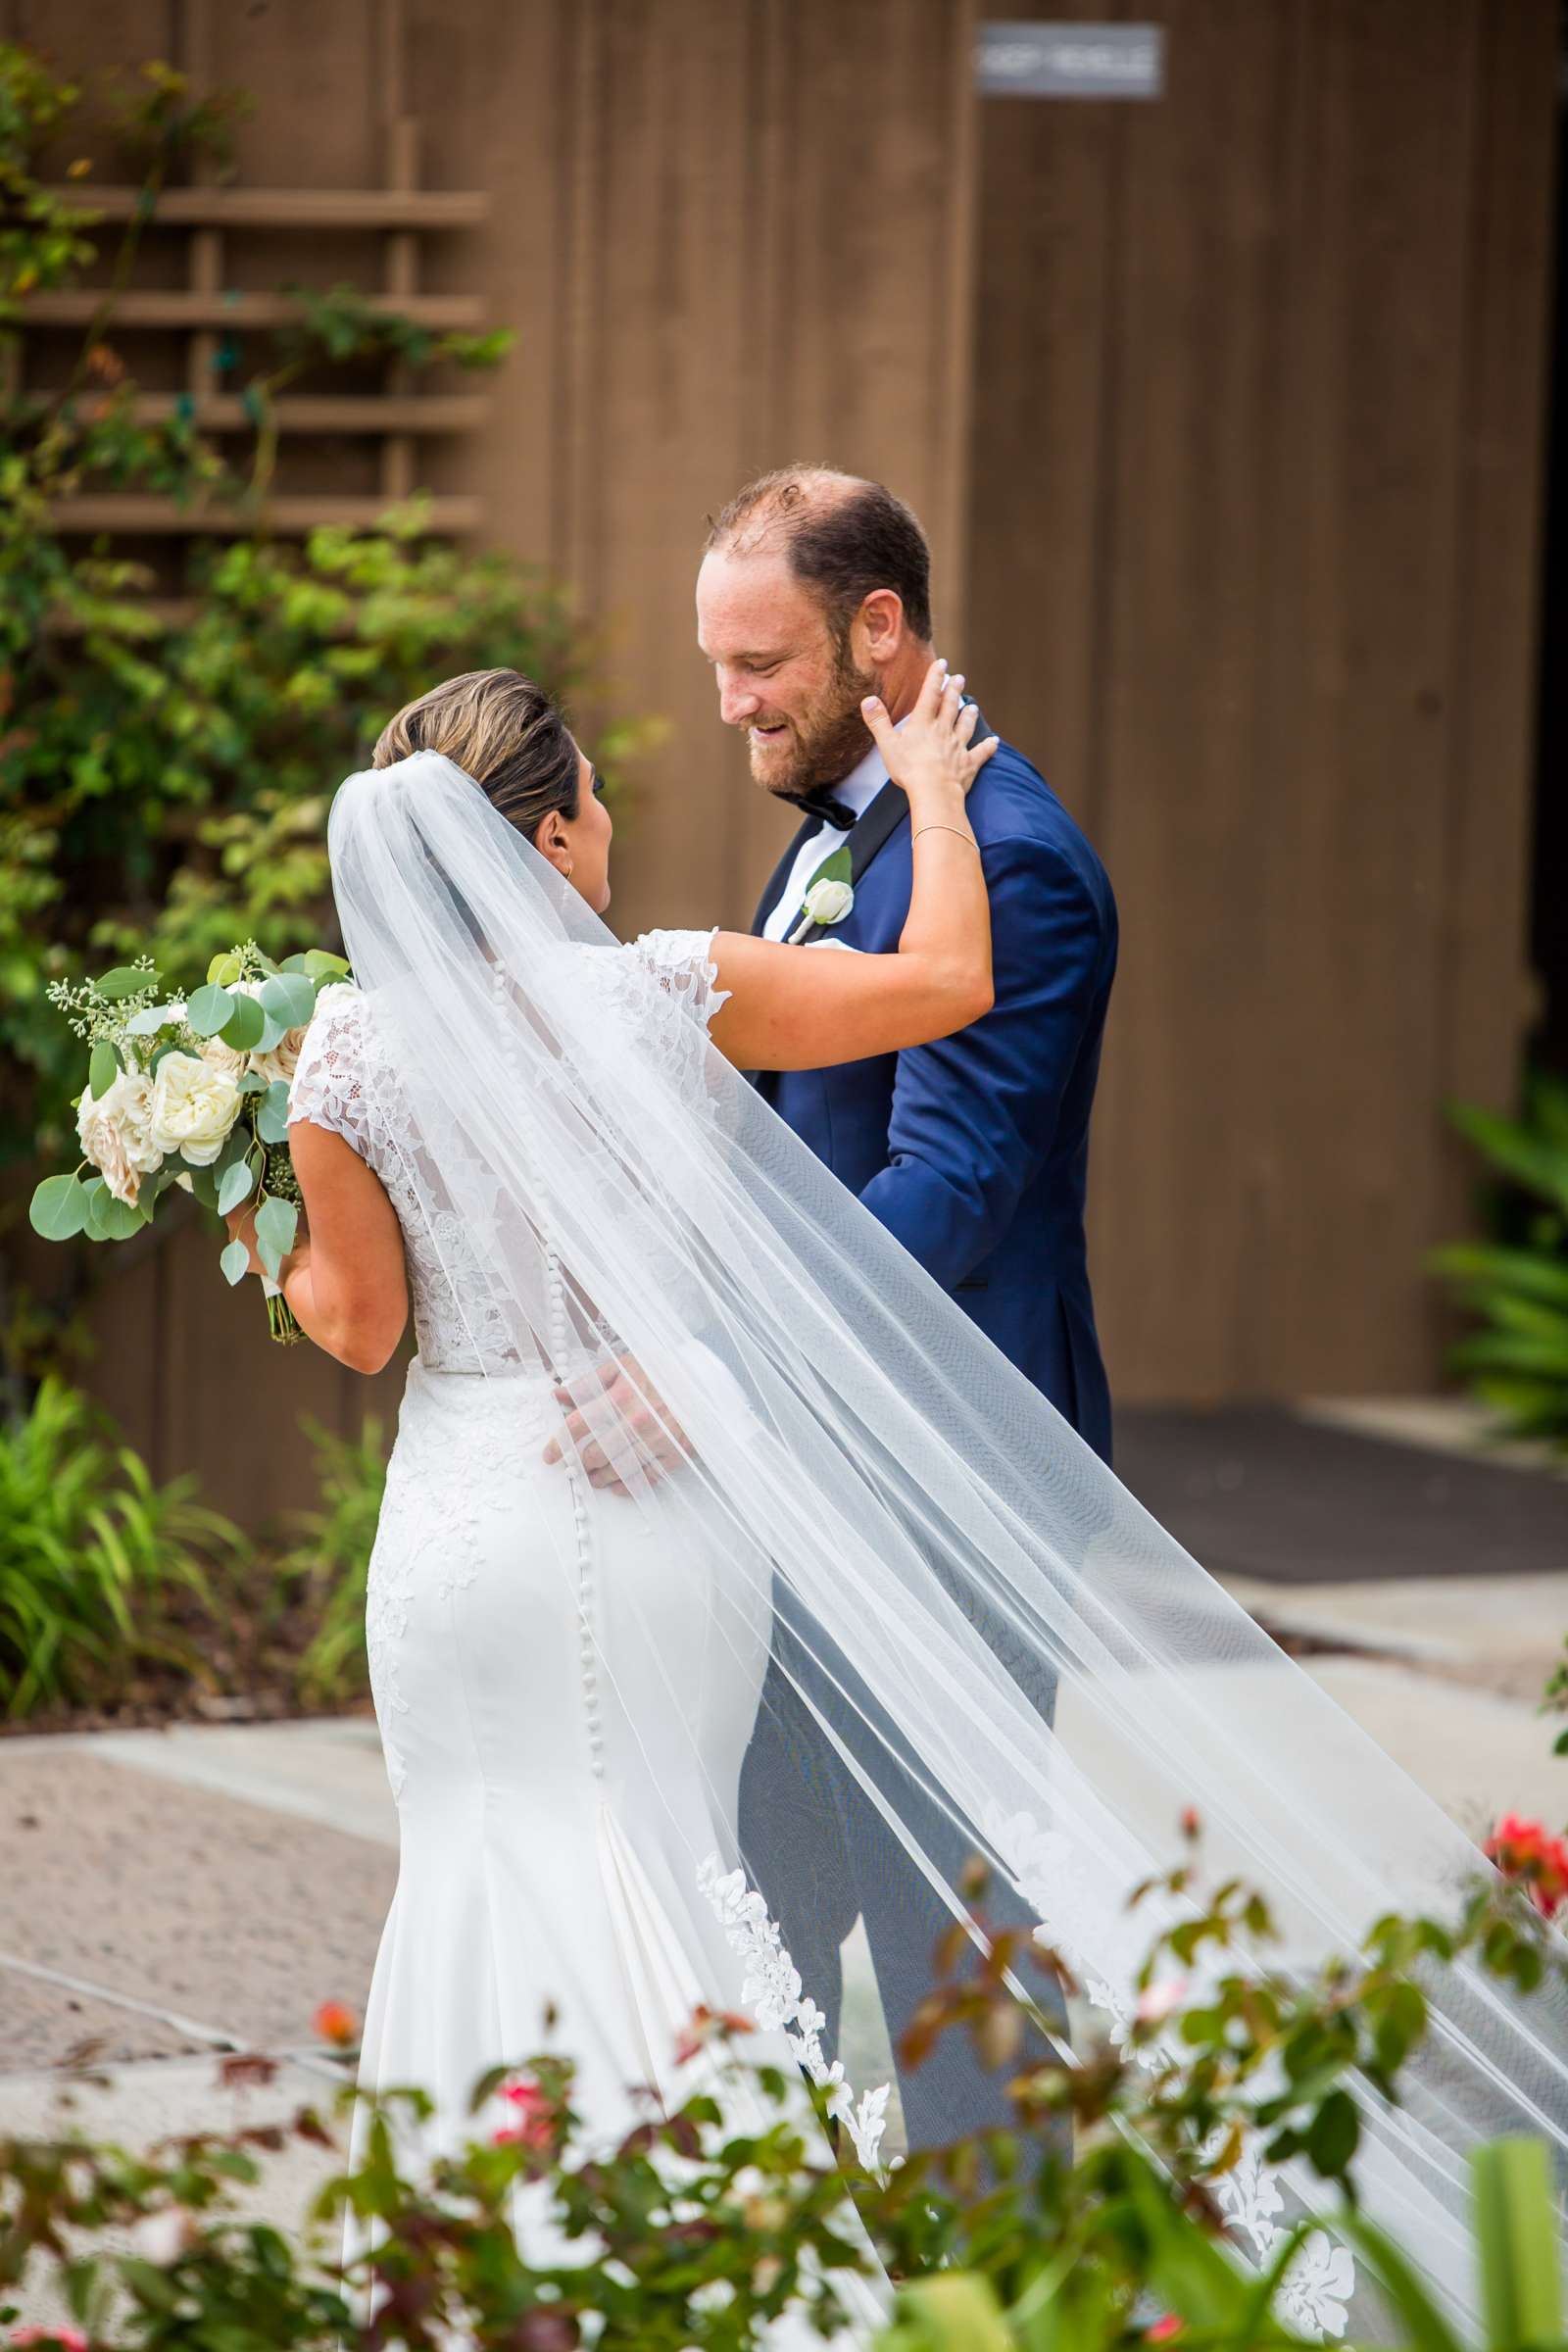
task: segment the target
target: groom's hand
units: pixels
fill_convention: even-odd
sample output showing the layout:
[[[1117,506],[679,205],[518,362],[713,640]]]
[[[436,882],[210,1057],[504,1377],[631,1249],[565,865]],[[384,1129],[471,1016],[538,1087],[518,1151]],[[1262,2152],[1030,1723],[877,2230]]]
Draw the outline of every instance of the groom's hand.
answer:
[[[577,1454],[593,1486],[625,1494],[632,1493],[615,1458],[631,1451],[642,1479],[653,1486],[692,1455],[693,1447],[652,1387],[636,1357],[627,1355],[601,1363],[587,1379],[600,1381],[603,1395],[579,1405],[571,1386],[558,1385],[554,1393],[566,1414],[564,1431],[547,1445],[543,1458],[548,1465],[561,1461],[568,1443]]]

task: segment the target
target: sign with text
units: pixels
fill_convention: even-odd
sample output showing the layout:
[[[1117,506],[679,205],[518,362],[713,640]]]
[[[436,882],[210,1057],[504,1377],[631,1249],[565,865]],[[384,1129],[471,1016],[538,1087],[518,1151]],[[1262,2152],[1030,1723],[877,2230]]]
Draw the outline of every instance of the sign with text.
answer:
[[[1161,97],[1164,86],[1164,28],[1157,24],[992,22],[981,25],[976,48],[977,86],[982,97],[1151,100]]]

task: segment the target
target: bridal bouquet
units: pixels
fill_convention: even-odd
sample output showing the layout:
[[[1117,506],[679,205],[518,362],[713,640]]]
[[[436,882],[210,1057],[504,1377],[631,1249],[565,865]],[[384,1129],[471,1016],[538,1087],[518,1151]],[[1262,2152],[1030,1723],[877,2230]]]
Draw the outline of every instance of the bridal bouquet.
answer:
[[[252,1203],[270,1330],[278,1342],[297,1340],[300,1328],[276,1286],[281,1263],[296,1238],[300,1199],[287,1143],[288,1089],[319,990],[350,975],[345,959],[316,948],[274,962],[251,941],[214,957],[203,985],[187,996],[168,996],[150,956],[83,983],[52,983],[48,995],[89,1050],[86,1085],[77,1101],[77,1132],[83,1156],[75,1171],[44,1178],[32,1196],[31,1224],[45,1239],[110,1242],[128,1238],[151,1222],[165,1193],[177,1186],[220,1217]],[[241,1280],[251,1264],[247,1245],[235,1238],[223,1248],[219,1264],[231,1285]]]

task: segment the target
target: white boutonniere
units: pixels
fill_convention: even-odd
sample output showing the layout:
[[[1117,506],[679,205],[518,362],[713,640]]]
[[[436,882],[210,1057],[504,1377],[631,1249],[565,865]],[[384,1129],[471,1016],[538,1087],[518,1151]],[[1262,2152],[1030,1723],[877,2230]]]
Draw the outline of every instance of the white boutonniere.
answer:
[[[848,847],[841,847],[817,870],[805,894],[803,918],[785,944],[800,944],[808,930],[817,926],[834,926],[847,917],[856,902],[851,876],[851,860]]]

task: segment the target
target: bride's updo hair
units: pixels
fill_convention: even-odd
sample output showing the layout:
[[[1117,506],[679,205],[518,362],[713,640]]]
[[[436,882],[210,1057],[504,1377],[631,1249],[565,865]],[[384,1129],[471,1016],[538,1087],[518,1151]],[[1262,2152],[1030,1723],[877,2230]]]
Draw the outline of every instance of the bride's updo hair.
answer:
[[[371,765],[380,769],[421,749],[447,757],[478,784],[497,810],[529,839],[552,810],[570,820],[579,812],[579,753],[562,712],[542,688],[514,669],[496,668],[464,673],[440,684],[407,706],[389,722],[374,747]]]

